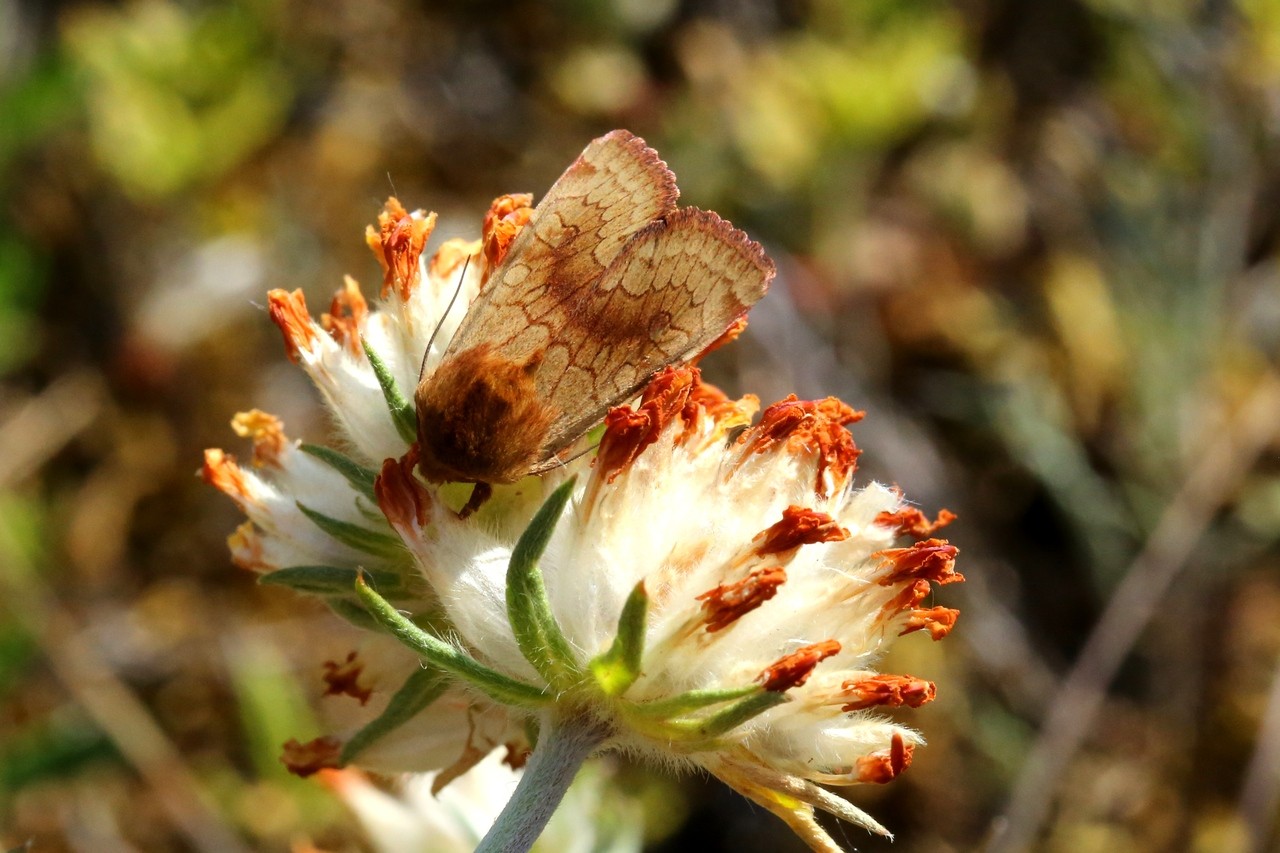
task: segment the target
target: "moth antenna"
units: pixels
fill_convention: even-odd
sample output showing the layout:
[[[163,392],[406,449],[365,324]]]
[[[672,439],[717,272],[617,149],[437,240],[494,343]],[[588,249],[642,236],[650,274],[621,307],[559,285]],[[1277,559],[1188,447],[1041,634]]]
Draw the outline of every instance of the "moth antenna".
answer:
[[[589,453],[598,449],[600,442],[596,442],[573,455],[565,459],[560,460],[560,467],[564,467]]]
[[[396,189],[390,172],[385,173],[393,196],[397,196],[398,198],[398,193]]]
[[[435,340],[444,322],[456,301],[460,293],[470,261],[469,255],[465,261],[454,291],[445,311],[440,318],[429,339],[423,357],[418,378],[419,384],[423,378],[428,357]]]

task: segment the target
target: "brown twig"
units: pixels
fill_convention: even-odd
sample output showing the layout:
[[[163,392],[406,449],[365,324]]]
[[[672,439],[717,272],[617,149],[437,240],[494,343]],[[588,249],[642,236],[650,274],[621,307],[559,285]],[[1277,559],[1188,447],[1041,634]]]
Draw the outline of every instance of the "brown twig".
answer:
[[[53,455],[96,419],[101,410],[104,393],[101,380],[95,375],[83,372],[61,376],[40,394],[14,407],[11,412],[6,412],[0,427],[0,447],[5,449],[0,456],[0,488],[5,488],[33,474]]]

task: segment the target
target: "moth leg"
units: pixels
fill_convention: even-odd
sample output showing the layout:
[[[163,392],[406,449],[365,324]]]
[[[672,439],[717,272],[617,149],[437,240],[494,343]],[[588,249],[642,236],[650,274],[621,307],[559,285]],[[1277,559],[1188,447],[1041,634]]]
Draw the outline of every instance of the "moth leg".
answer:
[[[474,486],[471,494],[467,502],[462,508],[459,513],[460,519],[465,519],[481,507],[492,496],[492,487],[489,483],[477,482]]]

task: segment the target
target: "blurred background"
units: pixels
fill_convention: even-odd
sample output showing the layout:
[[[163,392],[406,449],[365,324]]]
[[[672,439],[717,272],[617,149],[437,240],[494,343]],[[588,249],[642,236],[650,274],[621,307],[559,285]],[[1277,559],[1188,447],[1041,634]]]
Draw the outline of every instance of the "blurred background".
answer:
[[[838,395],[869,414],[856,428],[862,475],[897,483],[929,513],[949,507],[966,582],[938,595],[963,616],[945,644],[915,634],[898,643],[884,668],[936,680],[938,700],[905,718],[930,740],[904,777],[852,796],[899,835],[893,846],[846,827],[832,830],[857,850],[1275,850],[1280,764],[1280,376],[1280,5],[1272,0],[921,0],[509,0],[503,4],[246,0],[238,2],[0,3],[0,843],[40,850],[368,850],[356,821],[322,784],[288,777],[277,760],[283,740],[318,735],[316,653],[346,642],[331,614],[231,567],[224,541],[240,514],[194,475],[205,446],[245,450],[227,427],[232,413],[262,405],[283,417],[291,435],[323,442],[327,419],[262,309],[268,287],[303,288],[317,313],[348,272],[374,291],[380,274],[361,236],[387,194],[440,213],[439,237],[476,236],[489,200],[502,192],[542,192],[592,136],[623,126],[645,137],[674,168],[687,203],[717,210],[767,245],[781,272],[743,339],[706,363],[707,375],[732,393]],[[779,822],[703,779],[649,781],[637,771],[626,776],[647,799],[652,850],[798,850]]]

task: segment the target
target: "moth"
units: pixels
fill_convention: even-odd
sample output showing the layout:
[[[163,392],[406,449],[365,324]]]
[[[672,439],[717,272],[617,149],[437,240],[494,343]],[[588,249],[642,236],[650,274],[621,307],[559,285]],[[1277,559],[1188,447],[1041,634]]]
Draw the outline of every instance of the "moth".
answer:
[[[489,484],[509,483],[560,465],[564,454],[613,407],[635,397],[659,369],[692,361],[764,295],[775,269],[760,245],[712,212],[678,207],[675,177],[655,151],[628,131],[616,130],[592,142],[551,187],[474,300],[435,370],[420,379],[415,391],[420,472],[431,482],[458,481],[477,483],[472,505],[487,495]]]

